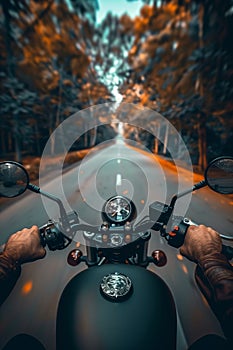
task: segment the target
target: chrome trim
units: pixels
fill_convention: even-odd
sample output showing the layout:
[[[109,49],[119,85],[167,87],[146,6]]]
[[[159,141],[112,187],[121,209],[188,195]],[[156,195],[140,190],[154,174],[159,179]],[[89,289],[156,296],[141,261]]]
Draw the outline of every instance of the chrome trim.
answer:
[[[100,287],[101,290],[104,295],[105,296],[113,300],[119,300],[123,298],[128,295],[131,290],[132,287],[132,283],[130,278],[129,277],[117,272],[104,276],[101,282]]]

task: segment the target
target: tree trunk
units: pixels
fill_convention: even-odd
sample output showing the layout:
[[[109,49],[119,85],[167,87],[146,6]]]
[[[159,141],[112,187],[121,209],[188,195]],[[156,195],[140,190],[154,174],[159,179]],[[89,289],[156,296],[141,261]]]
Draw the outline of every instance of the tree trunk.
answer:
[[[58,98],[58,103],[56,117],[56,129],[60,124],[60,131],[59,146],[58,153],[62,153],[66,152],[66,147],[64,142],[65,138],[63,127],[61,123],[61,115],[62,97],[62,92],[63,88],[62,84],[63,76],[63,66],[60,71],[59,89]]]
[[[7,67],[8,75],[10,78],[14,77],[15,66],[14,59],[14,55],[11,44],[12,44],[12,28],[10,12],[10,8],[8,2],[8,0],[3,0],[1,3],[2,12],[4,16],[4,27],[5,25],[4,37],[6,52],[6,63]],[[14,116],[13,135],[14,142],[15,148],[15,159],[17,162],[21,162],[22,158],[20,143],[19,132],[19,128],[18,115]],[[12,96],[15,96],[14,91],[12,91]]]
[[[55,138],[53,132],[53,117],[52,113],[49,117],[49,132],[50,150],[52,156],[53,156],[55,151]]]
[[[37,121],[36,119],[35,126],[35,139],[36,151],[36,155],[39,156],[41,155],[41,149],[39,139],[39,130]]]
[[[88,131],[85,131],[84,136],[84,148],[88,148],[88,143],[89,137],[88,136],[89,130],[87,125],[86,125],[85,126],[85,130],[86,130]],[[85,122],[84,120],[85,125],[86,123]]]
[[[8,0],[4,0],[2,1],[1,2],[2,12],[4,16],[4,24],[5,30],[3,31],[4,35],[5,46],[6,50],[6,62],[8,74],[9,78],[13,76],[14,66],[13,62],[14,58],[14,55],[12,51],[11,43],[12,39],[11,36],[12,30],[10,20],[10,16]]]
[[[157,137],[155,137],[154,140],[154,153],[157,154],[158,154],[159,146],[159,142],[157,141],[159,141]]]
[[[7,150],[8,152],[12,151],[13,147],[12,146],[12,134],[8,132],[7,137],[8,135],[7,140]]]
[[[14,118],[14,128],[13,126],[14,133],[14,137],[15,155],[15,159],[17,162],[21,162],[22,160],[21,145],[21,141],[19,133],[19,124],[18,115],[15,115]]]
[[[199,169],[203,171],[207,166],[207,162],[206,153],[207,149],[206,136],[205,116],[206,115],[201,115],[199,116],[198,127],[198,148],[199,154],[198,165]]]
[[[4,132],[4,130],[1,130],[1,148],[3,156],[5,153],[6,155],[6,140]]]
[[[17,162],[21,163],[22,161],[22,156],[21,149],[20,140],[18,136],[19,135],[15,135],[14,137],[15,143],[15,158],[16,162]]]
[[[206,116],[202,111],[199,116],[198,125],[197,124],[198,136],[198,146],[199,154],[198,163],[199,167],[202,171],[206,168],[207,160],[207,155],[206,134],[206,124],[205,122]],[[199,24],[199,33],[198,31],[199,39],[199,48],[202,49],[204,48],[204,23],[205,9],[204,4],[200,3],[199,6],[198,20]],[[204,96],[204,89],[202,72],[199,72],[198,75],[196,82],[195,87],[196,92],[202,97]]]
[[[159,152],[159,144],[160,138],[159,140],[160,136],[160,124],[158,124],[157,127],[157,132],[156,136],[154,140],[154,153],[158,154]]]
[[[96,126],[91,130],[90,135],[90,139],[89,146],[92,147],[95,145],[97,136],[97,126]],[[90,90],[88,90],[88,94],[89,102],[91,106],[94,105],[91,93],[90,94]],[[94,115],[92,110],[91,111],[92,117],[94,120]]]
[[[90,147],[96,146],[95,145],[97,137],[97,126],[96,126],[92,129],[91,134],[91,138]]]
[[[166,126],[164,138],[163,155],[164,154],[168,153],[167,152],[168,138],[169,129],[169,125],[167,124]]]

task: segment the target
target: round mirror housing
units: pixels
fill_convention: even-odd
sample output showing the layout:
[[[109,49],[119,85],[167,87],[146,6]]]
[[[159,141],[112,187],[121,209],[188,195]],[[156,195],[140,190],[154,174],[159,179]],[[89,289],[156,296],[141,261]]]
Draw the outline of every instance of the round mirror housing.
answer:
[[[29,182],[29,177],[27,172],[24,167],[20,164],[16,162],[10,161],[0,162],[0,196],[4,197],[11,198],[18,196],[25,192],[28,186]]]
[[[205,172],[205,180],[207,184],[210,188],[216,192],[223,194],[233,194],[233,157],[228,156],[230,157],[220,157],[213,160],[208,166]]]

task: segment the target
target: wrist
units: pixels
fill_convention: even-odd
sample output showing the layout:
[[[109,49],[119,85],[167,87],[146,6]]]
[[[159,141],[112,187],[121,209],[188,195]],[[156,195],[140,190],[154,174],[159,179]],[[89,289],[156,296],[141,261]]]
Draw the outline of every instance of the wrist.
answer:
[[[20,263],[19,261],[15,256],[8,253],[7,250],[6,250],[1,253],[1,258],[5,260],[4,261],[9,265],[9,268],[15,270],[19,268],[21,264]]]
[[[207,255],[204,257],[199,261],[198,260],[198,265],[201,269],[211,284],[215,284],[225,279],[228,279],[233,280],[233,273],[232,275],[233,268],[227,259],[226,256],[220,253],[213,253],[215,254]]]
[[[197,260],[198,265],[203,266],[208,266],[210,263],[211,265],[211,266],[215,263],[217,264],[215,265],[224,264],[229,264],[229,263],[225,255],[219,252],[215,252],[217,253],[211,253],[198,257]]]

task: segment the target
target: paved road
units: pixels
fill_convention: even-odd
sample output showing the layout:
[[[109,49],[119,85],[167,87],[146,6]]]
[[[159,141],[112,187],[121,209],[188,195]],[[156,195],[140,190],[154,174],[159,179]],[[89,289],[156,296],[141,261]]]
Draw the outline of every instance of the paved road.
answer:
[[[101,222],[100,211],[105,200],[116,193],[125,195],[135,200],[139,219],[148,213],[148,204],[156,200],[169,202],[170,196],[177,192],[178,188],[183,190],[190,187],[192,176],[190,172],[184,169],[179,169],[180,177],[177,181],[177,171],[169,162],[153,157],[141,150],[137,150],[130,146],[126,146],[121,140],[89,154],[79,166],[73,168],[63,175],[62,181],[66,200],[66,208],[77,210],[82,220],[91,224],[95,225]],[[23,266],[22,274],[13,291],[0,310],[0,349],[14,335],[23,332],[35,336],[45,345],[48,350],[53,350],[55,345],[55,316],[59,298],[66,283],[79,271],[86,268],[82,265],[75,268],[68,265],[66,259],[68,253],[77,243],[73,242],[71,247],[63,251],[48,252],[45,259]],[[200,336],[212,332],[221,334],[221,329],[195,285],[193,278],[194,265],[179,255],[177,250],[168,246],[157,232],[153,232],[149,248],[149,253],[154,249],[163,249],[168,255],[168,264],[164,267],[159,269],[152,266],[148,267],[163,277],[173,292],[179,312],[180,328],[178,336],[178,349],[182,350]],[[187,208],[187,214],[196,222],[211,225],[224,234],[229,234],[233,233],[232,210],[232,199],[212,192],[207,187],[192,195],[190,206],[187,199],[180,200],[177,214],[184,214]],[[13,204],[0,213],[0,243],[4,243],[9,235],[20,228],[34,224],[42,225],[50,217],[58,216],[57,206],[47,200],[43,203],[47,205],[48,214],[44,208],[40,196],[33,193],[25,194],[19,199],[9,199]],[[62,195],[57,177],[48,175],[42,182],[43,189]],[[201,176],[195,176],[195,181],[201,180]],[[80,235],[76,240],[82,242]]]

